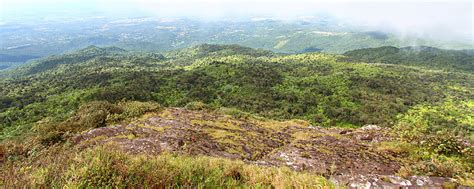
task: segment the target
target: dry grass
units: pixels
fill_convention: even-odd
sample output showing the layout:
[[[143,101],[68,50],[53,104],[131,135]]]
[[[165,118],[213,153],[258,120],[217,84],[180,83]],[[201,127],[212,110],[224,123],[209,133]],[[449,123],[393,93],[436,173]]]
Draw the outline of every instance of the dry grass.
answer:
[[[131,155],[116,150],[111,146],[101,146],[93,149],[89,149],[79,152],[74,152],[65,147],[49,148],[31,164],[15,164],[11,161],[2,165],[2,187],[43,187],[47,188],[54,187],[80,188],[95,187],[122,188],[148,188],[181,187],[213,188],[217,187],[232,188],[334,188],[327,180],[320,176],[308,173],[294,172],[287,168],[262,167],[254,165],[248,165],[241,161],[202,156],[194,157],[187,157],[164,154],[159,156],[137,155]]]

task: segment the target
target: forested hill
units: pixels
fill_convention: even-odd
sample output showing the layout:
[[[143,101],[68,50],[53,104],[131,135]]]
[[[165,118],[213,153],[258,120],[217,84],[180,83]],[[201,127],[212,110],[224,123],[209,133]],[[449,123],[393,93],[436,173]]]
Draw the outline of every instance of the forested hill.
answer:
[[[276,54],[268,50],[256,49],[235,45],[217,45],[203,44],[187,48],[168,52],[164,54],[151,53],[129,52],[123,49],[115,47],[104,47],[90,46],[86,48],[66,54],[62,55],[46,57],[14,70],[10,70],[0,71],[0,78],[25,76],[58,69],[62,65],[66,65],[70,66],[77,63],[86,62],[94,59],[98,60],[108,58],[118,59],[119,58],[128,60],[138,64],[137,66],[145,66],[140,63],[149,62],[156,62],[167,63],[160,66],[172,67],[192,64],[197,59],[208,57],[212,57],[238,55],[243,55],[255,57],[266,56],[272,56]]]
[[[22,75],[30,75],[46,71],[51,70],[57,69],[60,65],[67,64],[75,64],[81,62],[86,61],[102,56],[114,55],[119,56],[119,54],[124,54],[128,52],[120,48],[114,47],[106,47],[102,48],[95,46],[89,46],[89,47],[73,52],[67,54],[47,57],[35,61],[11,71],[4,71],[0,72],[0,77],[10,77]]]
[[[287,55],[279,55],[266,51],[237,46],[202,45],[162,55],[150,53],[132,53],[116,48],[91,47],[69,54],[46,58],[3,74],[5,78],[0,81],[0,119],[2,126],[2,138],[20,134],[41,119],[61,120],[66,118],[83,103],[98,100],[113,102],[124,100],[155,101],[165,106],[184,106],[189,103],[202,102],[214,108],[228,107],[270,118],[281,119],[297,118],[307,120],[316,125],[356,127],[368,124],[378,124],[384,126],[392,126],[396,121],[398,116],[407,112],[414,108],[442,106],[446,100],[453,99],[459,101],[459,106],[472,101],[473,75],[469,73],[426,71],[421,68],[414,68],[385,64],[348,63],[339,61],[342,56],[318,53]],[[455,111],[469,111],[461,107]],[[463,128],[469,125],[459,123]]]
[[[99,186],[120,188],[143,186],[215,186],[224,184],[230,188],[242,186],[300,187],[302,183],[312,187],[331,185],[323,177],[307,174],[319,173],[327,178],[337,175],[345,176],[342,180],[357,178],[374,178],[378,181],[388,182],[395,175],[401,175],[415,183],[421,182],[431,186],[431,177],[408,177],[415,175],[438,176],[457,179],[434,178],[444,185],[453,182],[473,187],[474,127],[474,74],[471,70],[457,71],[456,62],[448,62],[442,66],[453,65],[452,69],[425,69],[429,62],[425,53],[411,53],[399,61],[423,60],[419,66],[359,62],[348,53],[344,55],[313,53],[285,55],[233,45],[209,45],[205,44],[161,54],[129,52],[115,47],[90,47],[72,53],[40,59],[10,71],[0,72],[0,166],[6,173],[0,176],[0,186],[30,185],[51,188],[62,186],[81,187]],[[410,50],[387,47],[385,55]],[[270,166],[286,166],[294,170],[310,170],[298,173]],[[246,165],[242,162],[230,161],[229,158],[266,166]],[[424,49],[420,52],[436,54],[437,49]],[[458,60],[441,52],[434,58],[445,57]],[[284,177],[286,185],[277,183]],[[251,180],[258,174],[258,181]]]
[[[474,55],[472,50],[444,50],[431,47],[420,46],[418,47],[408,47],[400,48],[389,46],[385,46],[385,47],[361,49],[349,51],[344,54],[347,60],[354,62],[380,63],[397,64],[416,66],[422,66],[431,69],[437,69],[465,71],[474,72]]]

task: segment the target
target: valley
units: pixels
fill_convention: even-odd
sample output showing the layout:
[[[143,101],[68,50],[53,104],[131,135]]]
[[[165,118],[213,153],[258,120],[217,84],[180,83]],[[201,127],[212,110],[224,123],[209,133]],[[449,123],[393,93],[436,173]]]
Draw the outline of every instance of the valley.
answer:
[[[7,22],[0,25],[0,68],[7,69],[13,61],[16,66],[32,59],[76,51],[92,45],[101,46],[116,46],[130,51],[163,53],[169,51],[205,43],[214,44],[236,44],[256,48],[260,48],[281,53],[325,52],[332,53],[343,53],[350,50],[373,47],[388,46],[402,47],[407,46],[428,46],[453,49],[473,49],[472,44],[460,42],[442,42],[416,37],[402,37],[388,32],[373,30],[355,25],[343,20],[327,15],[309,16],[302,19],[286,20],[267,18],[250,18],[207,21],[188,18],[164,18],[146,17],[120,18],[100,16],[70,17],[53,17],[46,20],[40,20],[16,22]]]

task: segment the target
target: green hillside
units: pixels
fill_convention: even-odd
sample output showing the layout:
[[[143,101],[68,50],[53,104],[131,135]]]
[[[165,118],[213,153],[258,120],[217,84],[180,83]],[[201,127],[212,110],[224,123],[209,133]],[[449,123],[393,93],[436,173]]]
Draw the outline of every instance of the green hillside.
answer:
[[[431,47],[426,47],[422,46],[418,47],[409,47],[399,48],[388,46],[384,47],[353,50],[343,54],[347,57],[346,59],[353,62],[385,63],[390,64],[398,64],[416,66],[421,66],[430,69],[444,69],[456,71],[462,70],[471,72],[474,71],[474,54],[468,50],[444,50]]]
[[[469,73],[463,73],[436,71],[426,71],[420,68],[396,66],[388,64],[372,64],[340,62],[341,56],[315,53],[292,55],[275,55],[271,53],[237,46],[224,46],[203,45],[172,52],[165,56],[153,54],[130,54],[120,49],[91,47],[74,53],[46,58],[5,74],[15,78],[2,79],[1,101],[2,119],[4,136],[19,125],[26,127],[41,119],[51,116],[57,119],[61,119],[84,102],[95,100],[106,100],[112,102],[123,100],[155,101],[166,106],[183,106],[191,102],[200,101],[215,107],[231,107],[270,118],[285,119],[298,118],[307,120],[317,125],[330,126],[346,126],[355,127],[367,124],[392,125],[398,115],[417,105],[442,103],[444,99],[459,96],[466,98],[470,95],[459,95],[455,89],[463,89],[469,91],[473,84],[473,76]]]
[[[463,52],[424,48],[420,49],[387,47],[354,51],[341,55],[318,53],[309,53],[286,55],[234,45],[213,45],[205,44],[161,54],[129,52],[115,47],[102,48],[93,46],[72,53],[44,58],[12,70],[0,72],[0,139],[6,148],[19,150],[6,153],[8,157],[22,158],[35,151],[55,154],[54,150],[64,153],[75,137],[95,128],[108,128],[116,124],[137,123],[139,117],[147,113],[158,113],[161,107],[185,107],[191,110],[215,111],[230,115],[234,119],[267,120],[263,126],[267,129],[279,125],[275,122],[298,119],[308,123],[304,128],[341,128],[333,133],[321,132],[339,140],[338,136],[365,125],[377,125],[388,130],[381,142],[366,144],[363,139],[358,139],[362,146],[375,145],[370,147],[385,158],[396,158],[400,168],[397,174],[455,177],[465,184],[472,182],[472,143],[474,139],[473,109],[474,105],[474,76],[472,70],[472,56]],[[207,129],[222,129],[208,134],[227,144],[235,144],[238,140],[231,140],[225,136],[238,134],[242,137],[266,136],[270,131],[257,133],[244,124],[237,128],[224,124],[227,129],[214,126]],[[275,141],[283,141],[291,135],[296,141],[314,139],[322,140],[321,133],[309,136],[297,132],[302,129],[277,131]],[[197,118],[207,120],[202,126],[216,125],[215,115],[196,113]],[[104,156],[135,162],[143,161],[124,155],[102,152]],[[118,141],[146,137],[151,135],[138,136],[137,130],[120,137]],[[72,153],[87,162],[91,152],[79,151]],[[227,148],[222,153],[236,153],[253,149]],[[71,156],[66,156],[68,167],[79,163]],[[173,115],[161,114],[159,119],[176,119]],[[18,147],[22,140],[36,145]],[[247,186],[248,182],[240,182],[228,186]],[[101,137],[89,142],[93,143],[109,139]],[[66,177],[56,178],[55,183],[62,183]],[[48,170],[65,171],[59,167],[53,167]],[[186,180],[178,180],[185,186],[196,186],[186,184]],[[96,169],[99,164],[93,164],[91,170]],[[193,161],[185,158],[176,161]],[[177,175],[188,173],[182,172],[173,172]],[[10,165],[17,165],[13,159]],[[116,174],[124,174],[121,169]]]

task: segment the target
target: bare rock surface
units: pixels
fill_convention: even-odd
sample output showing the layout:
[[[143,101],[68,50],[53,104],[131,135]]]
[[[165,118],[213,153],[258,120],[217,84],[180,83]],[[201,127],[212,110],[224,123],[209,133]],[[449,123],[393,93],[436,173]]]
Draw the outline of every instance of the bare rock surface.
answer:
[[[401,163],[389,154],[384,154],[370,147],[375,143],[390,140],[390,137],[384,129],[375,125],[370,125],[357,129],[327,128],[318,127],[301,120],[277,121],[252,118],[240,119],[214,112],[193,111],[182,108],[168,108],[158,113],[148,114],[129,123],[106,127],[93,129],[76,136],[71,140],[80,148],[86,148],[97,145],[105,144],[114,145],[124,151],[131,153],[143,153],[153,155],[158,155],[165,152],[186,155],[202,155],[238,159],[251,163],[266,166],[286,166],[299,171],[308,171],[317,173],[330,178],[332,182],[339,186],[345,186],[351,188],[393,188],[418,187],[439,188],[450,181],[444,178],[415,176],[410,178],[402,178],[394,176],[400,167]]]

